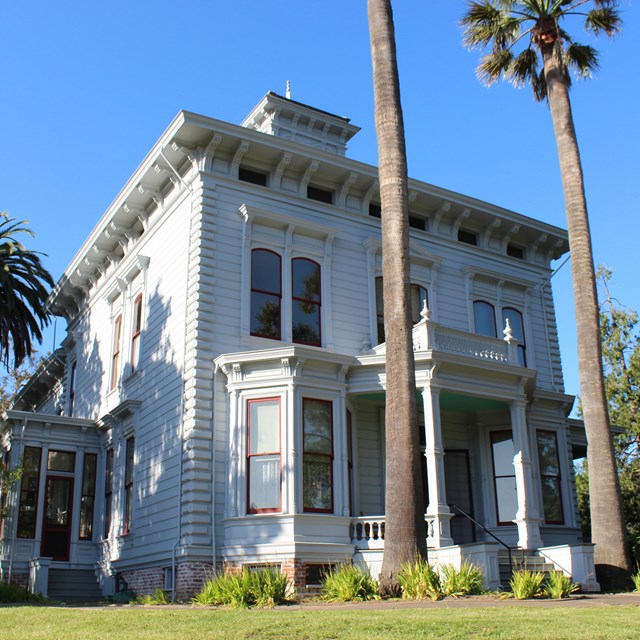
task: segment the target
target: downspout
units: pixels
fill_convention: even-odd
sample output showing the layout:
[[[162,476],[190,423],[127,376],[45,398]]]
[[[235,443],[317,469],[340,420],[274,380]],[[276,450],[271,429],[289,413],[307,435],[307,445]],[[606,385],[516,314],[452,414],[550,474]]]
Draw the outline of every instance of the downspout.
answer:
[[[172,559],[171,563],[172,579],[172,589],[171,600],[175,603],[176,595],[177,574],[176,567],[176,557],[177,549],[181,542],[182,530],[182,495],[184,460],[184,453],[183,448],[184,442],[185,402],[186,384],[184,372],[186,363],[187,345],[187,333],[185,329],[183,343],[183,369],[182,384],[180,404],[180,418],[179,441],[180,452],[179,461],[178,506],[178,533],[176,541],[172,549]],[[187,286],[189,281],[190,261],[192,242],[193,214],[193,191],[190,185],[186,183],[161,150],[160,154],[173,172],[177,175],[181,182],[187,189],[191,195],[190,220],[189,219],[187,254],[188,258],[187,265]],[[185,286],[185,292],[184,315],[186,325],[188,310],[189,297],[188,293],[189,287]]]
[[[551,383],[554,389],[557,393],[561,393],[561,390],[557,387],[553,373],[552,359],[550,346],[549,329],[547,319],[546,305],[544,295],[544,289],[551,281],[551,280],[569,260],[571,256],[569,254],[556,270],[553,271],[547,280],[540,284],[540,291],[544,325],[548,359],[550,370]]]
[[[216,422],[215,401],[217,389],[217,384],[219,367],[216,363],[214,366],[213,378],[212,403],[212,456],[212,481],[211,485],[212,489],[212,507],[211,528],[212,550],[212,569],[214,578],[217,574],[216,557],[216,510],[215,506],[216,502],[215,497],[216,478],[215,474],[216,468],[215,460],[216,456],[216,449],[215,434]]]

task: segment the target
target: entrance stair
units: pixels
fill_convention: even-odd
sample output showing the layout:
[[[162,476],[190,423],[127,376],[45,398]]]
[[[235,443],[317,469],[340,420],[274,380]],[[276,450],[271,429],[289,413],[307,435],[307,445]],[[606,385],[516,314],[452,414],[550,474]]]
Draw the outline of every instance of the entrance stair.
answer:
[[[103,599],[94,570],[52,568],[49,570],[48,597],[53,600],[69,603],[96,603]]]

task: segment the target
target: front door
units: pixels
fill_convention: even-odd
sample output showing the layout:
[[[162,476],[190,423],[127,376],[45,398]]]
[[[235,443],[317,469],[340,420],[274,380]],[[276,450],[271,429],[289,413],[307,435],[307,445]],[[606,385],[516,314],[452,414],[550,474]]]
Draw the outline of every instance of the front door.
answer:
[[[42,533],[41,557],[49,557],[54,560],[65,561],[69,560],[69,555],[71,532],[73,492],[74,478],[51,476],[47,476],[46,485],[46,499]]]
[[[460,450],[446,449],[444,459],[445,479],[447,500],[450,505],[454,505],[474,518],[471,489],[469,456],[468,450]],[[469,519],[459,513],[456,509],[451,509],[454,515],[451,521],[451,533],[454,544],[462,544],[475,542],[475,526]]]

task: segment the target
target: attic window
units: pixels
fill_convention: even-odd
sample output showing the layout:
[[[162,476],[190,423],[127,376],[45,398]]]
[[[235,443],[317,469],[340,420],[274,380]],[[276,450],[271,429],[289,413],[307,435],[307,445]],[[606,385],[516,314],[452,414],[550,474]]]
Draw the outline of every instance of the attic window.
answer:
[[[524,250],[522,247],[509,243],[507,246],[506,253],[508,256],[522,260],[525,260]]]
[[[257,171],[243,167],[239,167],[238,179],[242,181],[262,186],[267,186],[267,174],[263,172]]]
[[[369,206],[369,215],[376,218],[381,218],[381,205],[376,203],[370,203]]]
[[[472,245],[477,246],[477,235],[473,232],[459,228],[458,233],[458,241],[468,244]]]
[[[420,216],[409,215],[409,227],[421,230],[426,231],[426,219],[419,217]]]
[[[333,204],[333,192],[329,190],[319,187],[309,185],[307,188],[307,198],[329,204]]]

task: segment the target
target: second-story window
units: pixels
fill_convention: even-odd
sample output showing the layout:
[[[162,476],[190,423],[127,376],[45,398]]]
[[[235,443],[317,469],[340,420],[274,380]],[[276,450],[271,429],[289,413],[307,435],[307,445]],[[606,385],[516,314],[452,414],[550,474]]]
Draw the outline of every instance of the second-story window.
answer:
[[[294,258],[292,262],[292,334],[293,342],[318,346],[321,346],[321,299],[320,264],[305,258]]]
[[[139,368],[140,354],[140,343],[142,324],[142,293],[136,297],[133,306],[132,330],[131,347],[131,373],[134,373]]]
[[[496,325],[495,310],[492,304],[481,300],[476,300],[473,304],[474,320],[475,332],[478,334],[495,338],[496,336]]]
[[[110,390],[114,389],[117,384],[119,376],[121,356],[122,328],[123,319],[120,313],[116,318],[113,327],[112,357],[111,360],[111,369]]]
[[[251,314],[250,331],[251,335],[281,340],[281,305],[282,293],[281,270],[281,257],[273,251],[262,249],[254,249],[252,253],[251,270]]]
[[[425,304],[428,306],[428,292],[426,288],[417,284],[410,284],[411,313],[411,318],[413,326],[421,320],[421,312]],[[381,276],[376,278],[376,312],[378,340],[379,344],[385,342],[384,318],[383,281]]]
[[[68,410],[68,415],[73,416],[75,397],[76,376],[77,366],[77,361],[73,361],[70,371],[69,378]]]
[[[503,317],[503,321],[509,320],[509,324],[511,328],[513,337],[518,341],[518,356],[519,364],[523,367],[527,367],[526,356],[526,344],[523,318],[522,313],[515,309],[510,307],[506,307],[502,309]]]

